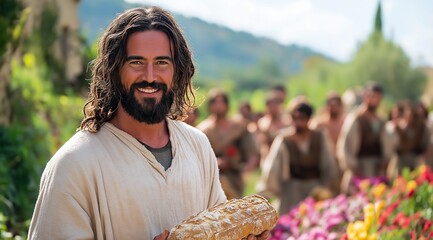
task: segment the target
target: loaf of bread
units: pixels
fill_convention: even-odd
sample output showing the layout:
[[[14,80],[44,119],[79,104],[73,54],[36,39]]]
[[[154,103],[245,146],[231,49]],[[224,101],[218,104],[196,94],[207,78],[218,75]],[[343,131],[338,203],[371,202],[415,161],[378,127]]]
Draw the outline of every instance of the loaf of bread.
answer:
[[[185,220],[180,224],[171,229],[168,240],[220,240],[239,240],[246,237],[250,234],[257,235],[261,234],[263,231],[272,229],[276,224],[278,219],[278,215],[276,211],[265,198],[257,195],[245,197],[241,199],[233,199],[205,210]]]

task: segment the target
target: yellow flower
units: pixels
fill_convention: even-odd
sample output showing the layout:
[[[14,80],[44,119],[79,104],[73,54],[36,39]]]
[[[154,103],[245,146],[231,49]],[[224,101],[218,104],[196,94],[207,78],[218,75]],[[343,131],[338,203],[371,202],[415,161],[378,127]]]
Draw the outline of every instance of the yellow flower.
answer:
[[[359,220],[353,223],[349,223],[348,226],[346,233],[349,240],[366,240],[368,235],[366,227],[363,221],[359,221]]]
[[[373,186],[372,192],[376,199],[380,198],[382,196],[386,189],[386,185],[383,183],[381,183],[379,184],[374,187]]]
[[[426,165],[420,165],[418,168],[419,174],[421,175],[425,173],[427,169]]]
[[[376,217],[380,217],[379,216],[382,212],[383,208],[384,210],[385,205],[385,201],[383,200],[379,200],[378,202],[377,200],[374,206],[375,207]]]
[[[377,240],[378,238],[378,237],[376,233],[371,233],[373,234],[368,235],[367,240]]]
[[[408,193],[416,189],[417,185],[417,184],[414,180],[410,180],[407,184],[406,188],[406,192]]]

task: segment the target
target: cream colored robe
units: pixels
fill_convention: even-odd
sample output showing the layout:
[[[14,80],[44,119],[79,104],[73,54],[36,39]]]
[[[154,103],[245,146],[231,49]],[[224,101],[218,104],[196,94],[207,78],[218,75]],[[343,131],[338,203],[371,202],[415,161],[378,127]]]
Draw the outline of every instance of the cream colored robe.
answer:
[[[287,214],[291,208],[310,195],[312,190],[316,187],[327,187],[331,189],[338,183],[338,167],[336,161],[332,156],[330,144],[328,139],[322,136],[322,142],[320,158],[321,179],[303,180],[295,179],[290,176],[290,157],[289,152],[284,142],[284,138],[288,132],[284,132],[276,137],[271,146],[270,151],[263,167],[261,179],[256,187],[256,192],[268,198],[277,197],[273,203],[278,210],[279,214]],[[301,147],[298,145],[299,149],[304,153],[308,151],[310,142],[304,142]]]
[[[170,229],[188,217],[226,200],[219,181],[217,161],[206,136],[198,130],[183,123],[167,119],[173,151],[173,161],[171,166],[166,172],[149,151],[132,136],[107,123],[95,134],[84,131],[77,132],[53,157],[48,163],[41,179],[40,191],[29,231],[29,239],[151,239],[166,229]]]
[[[346,192],[349,190],[351,179],[355,171],[360,171],[365,177],[386,176],[386,169],[379,169],[379,164],[386,165],[395,154],[395,150],[396,140],[394,135],[390,133],[386,125],[380,135],[382,146],[382,156],[372,157],[363,157],[362,159],[357,156],[361,143],[361,135],[359,125],[357,121],[357,109],[347,116],[343,124],[337,144],[337,154],[340,166],[343,173],[342,186],[342,190]]]

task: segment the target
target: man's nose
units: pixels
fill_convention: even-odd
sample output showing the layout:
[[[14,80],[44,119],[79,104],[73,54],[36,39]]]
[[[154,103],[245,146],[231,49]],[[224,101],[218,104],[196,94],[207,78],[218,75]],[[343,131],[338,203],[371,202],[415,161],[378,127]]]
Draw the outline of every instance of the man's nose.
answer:
[[[150,82],[154,82],[156,80],[155,73],[154,65],[152,63],[148,63],[145,68],[145,76],[144,76],[146,81],[150,83]]]

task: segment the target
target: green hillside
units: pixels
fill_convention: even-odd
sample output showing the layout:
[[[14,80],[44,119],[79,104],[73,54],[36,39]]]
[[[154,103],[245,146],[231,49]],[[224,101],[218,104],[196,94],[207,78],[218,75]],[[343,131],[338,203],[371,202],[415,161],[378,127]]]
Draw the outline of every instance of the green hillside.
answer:
[[[218,81],[222,79],[227,80],[236,80],[237,84],[241,86],[247,85],[254,89],[272,84],[284,82],[291,75],[302,71],[304,59],[314,56],[322,56],[322,55],[308,48],[295,45],[284,46],[271,39],[260,37],[244,32],[239,32],[214,24],[208,23],[197,18],[189,18],[175,13],[175,17],[183,28],[193,50],[194,56],[198,66],[198,75],[200,79],[204,79]],[[109,23],[119,12],[134,5],[126,3],[122,0],[80,0],[79,13],[82,32],[87,36],[89,43],[94,42]],[[271,72],[271,74],[265,74],[262,72]]]

